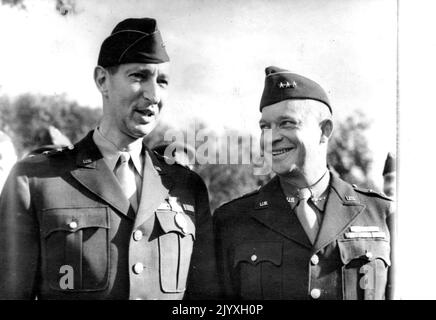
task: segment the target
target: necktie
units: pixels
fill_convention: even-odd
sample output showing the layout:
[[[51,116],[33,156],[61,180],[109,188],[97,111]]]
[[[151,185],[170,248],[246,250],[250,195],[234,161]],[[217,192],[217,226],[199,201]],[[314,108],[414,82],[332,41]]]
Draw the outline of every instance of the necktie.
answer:
[[[137,191],[135,175],[133,163],[128,152],[121,152],[117,165],[115,169],[115,174],[119,182],[124,193],[129,200],[133,208],[136,212],[138,204],[137,201]]]
[[[296,208],[296,213],[299,220],[312,244],[314,244],[318,231],[319,227],[316,214],[314,210],[310,206],[308,203],[311,193],[308,188],[304,188],[299,190],[299,196],[298,196],[300,200]]]

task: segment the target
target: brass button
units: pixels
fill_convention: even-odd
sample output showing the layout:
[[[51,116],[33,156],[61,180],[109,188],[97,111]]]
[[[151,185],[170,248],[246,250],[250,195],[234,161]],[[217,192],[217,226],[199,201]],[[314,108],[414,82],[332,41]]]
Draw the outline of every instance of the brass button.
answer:
[[[144,268],[143,264],[139,262],[137,263],[133,266],[133,269],[134,273],[139,274],[143,272]]]
[[[73,221],[69,223],[68,226],[72,229],[74,229],[78,227],[78,225],[76,221]]]
[[[365,255],[368,260],[372,259],[373,255],[373,253],[369,251],[368,250],[365,254]]]
[[[317,265],[319,262],[319,258],[316,254],[312,256],[310,260],[313,265]]]
[[[253,254],[251,257],[251,261],[255,262],[257,259],[258,258],[257,255]]]
[[[321,295],[321,290],[316,288],[315,288],[311,290],[310,294],[313,299],[318,299]]]
[[[133,234],[133,238],[135,241],[139,241],[143,238],[143,234],[141,230],[136,230]]]

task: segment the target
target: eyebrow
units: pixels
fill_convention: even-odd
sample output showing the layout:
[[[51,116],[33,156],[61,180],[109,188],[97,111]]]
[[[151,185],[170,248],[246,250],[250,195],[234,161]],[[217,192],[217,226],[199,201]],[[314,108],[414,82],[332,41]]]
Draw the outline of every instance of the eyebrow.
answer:
[[[282,115],[275,119],[273,120],[277,122],[284,120],[291,120],[295,121],[299,123],[302,121],[293,116]],[[262,119],[260,121],[259,119],[259,124],[266,123],[272,122]]]
[[[137,67],[133,67],[126,70],[126,73],[138,72],[143,73],[148,75],[152,75],[157,73],[158,70],[156,69],[152,69],[149,67],[144,67],[141,66]]]

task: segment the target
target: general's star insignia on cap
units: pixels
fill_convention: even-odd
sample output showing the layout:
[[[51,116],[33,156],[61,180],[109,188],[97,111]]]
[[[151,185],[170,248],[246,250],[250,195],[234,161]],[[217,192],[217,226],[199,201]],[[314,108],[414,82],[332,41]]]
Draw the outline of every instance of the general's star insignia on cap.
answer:
[[[286,81],[287,82],[280,82],[278,86],[280,87],[278,88],[286,88],[290,87],[290,83]]]

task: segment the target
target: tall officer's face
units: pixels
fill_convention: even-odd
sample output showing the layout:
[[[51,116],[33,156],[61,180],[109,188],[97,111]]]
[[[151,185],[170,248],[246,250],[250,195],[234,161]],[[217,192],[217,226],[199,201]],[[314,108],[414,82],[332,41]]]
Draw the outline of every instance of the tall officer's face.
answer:
[[[107,91],[105,116],[110,118],[112,124],[122,133],[135,139],[143,137],[148,134],[154,129],[162,107],[165,103],[167,96],[167,88],[169,81],[169,62],[157,64],[135,63],[120,65],[114,74],[107,73]]]
[[[260,126],[262,131],[261,144],[266,160],[271,159],[272,170],[279,175],[284,175],[296,170],[300,170],[303,174],[309,172],[315,168],[319,168],[320,164],[325,160],[321,146],[321,140],[322,132],[319,120],[315,113],[311,111],[312,100],[285,100],[263,108],[260,122]]]

